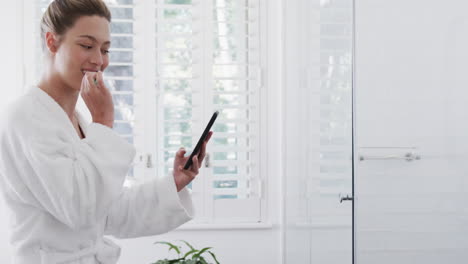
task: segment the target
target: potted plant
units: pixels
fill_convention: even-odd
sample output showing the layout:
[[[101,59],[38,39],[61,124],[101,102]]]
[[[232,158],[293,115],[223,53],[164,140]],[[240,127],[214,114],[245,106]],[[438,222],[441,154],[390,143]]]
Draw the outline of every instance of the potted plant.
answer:
[[[173,259],[167,259],[159,260],[151,264],[213,264],[206,261],[205,257],[207,254],[211,255],[211,259],[213,259],[216,264],[220,264],[217,259],[214,253],[210,251],[211,247],[206,247],[199,250],[194,248],[193,246],[186,241],[180,240],[183,244],[185,244],[187,248],[187,252],[183,253],[182,247],[165,241],[158,241],[153,244],[160,244],[165,245],[169,247],[168,251],[174,250],[177,253],[178,257]]]

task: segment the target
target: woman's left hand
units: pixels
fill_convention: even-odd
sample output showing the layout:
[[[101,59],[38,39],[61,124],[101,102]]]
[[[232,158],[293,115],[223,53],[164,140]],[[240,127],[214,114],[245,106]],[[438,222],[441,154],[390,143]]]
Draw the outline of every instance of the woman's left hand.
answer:
[[[112,129],[114,122],[114,105],[112,99],[112,94],[106,86],[103,80],[103,75],[101,71],[95,72],[87,71],[82,79],[81,90],[81,95],[92,116],[93,123],[99,123],[108,127]]]
[[[184,170],[183,167],[189,158],[189,156],[186,157],[184,156],[186,152],[182,147],[176,154],[174,162],[174,170],[173,174],[177,189],[177,193],[181,190],[193,180],[199,173],[199,169],[202,165],[203,160],[206,154],[206,146],[211,137],[214,132],[210,131],[207,136],[205,141],[204,141],[199,154],[194,156],[192,160],[192,165],[188,170]]]

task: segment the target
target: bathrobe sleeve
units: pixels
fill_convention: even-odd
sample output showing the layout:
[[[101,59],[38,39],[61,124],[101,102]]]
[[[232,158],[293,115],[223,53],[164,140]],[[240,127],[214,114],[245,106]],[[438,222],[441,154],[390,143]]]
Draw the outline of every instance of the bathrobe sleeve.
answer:
[[[64,125],[56,122],[43,123],[41,120],[27,119],[27,121],[17,120],[16,124],[10,123],[13,127],[8,130],[10,134],[2,136],[2,145],[8,145],[13,162],[18,162],[16,166],[18,171],[17,175],[6,175],[8,183],[13,188],[21,202],[43,209],[52,215],[61,222],[73,229],[79,229],[94,225],[99,221],[105,219],[109,207],[114,200],[118,199],[122,192],[124,179],[135,154],[133,146],[128,143],[109,128],[93,122],[87,129],[87,137],[81,141],[75,134],[73,139],[69,130],[59,129]]]
[[[193,215],[193,206],[189,191],[186,187],[177,193],[173,177],[168,176],[160,179],[154,179],[146,183],[127,188],[125,190],[120,197],[112,206],[108,215],[105,230],[105,234],[114,236],[120,238],[128,238],[144,236],[155,235],[167,232],[190,220]]]

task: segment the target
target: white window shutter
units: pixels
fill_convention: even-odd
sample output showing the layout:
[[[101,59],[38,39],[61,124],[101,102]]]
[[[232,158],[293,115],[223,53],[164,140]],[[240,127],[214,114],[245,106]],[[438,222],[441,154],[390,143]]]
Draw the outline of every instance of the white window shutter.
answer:
[[[212,59],[212,77],[213,104],[215,109],[221,109],[221,119],[218,125],[218,134],[213,143],[213,159],[212,180],[210,184],[213,188],[213,219],[223,221],[250,222],[260,221],[261,202],[262,194],[260,176],[260,154],[259,141],[260,127],[259,96],[261,84],[260,45],[260,1],[215,0],[212,7],[213,15],[211,22],[215,27],[212,31],[212,37],[207,39],[213,42],[214,46],[210,55]]]
[[[136,133],[136,120],[138,94],[136,87],[136,81],[135,26],[134,7],[133,0],[109,0],[107,2],[112,14],[111,35],[110,63],[104,74],[108,87],[112,92],[115,111],[115,115],[114,130],[131,143],[136,145],[138,152],[141,152],[137,144],[142,139],[138,138],[142,136]],[[129,177],[135,177],[135,166],[132,166],[128,174]]]
[[[158,88],[161,95],[159,108],[166,115],[158,122],[164,138],[159,145],[163,148],[158,157],[165,163],[165,173],[169,172],[173,162],[172,158],[180,145],[190,149],[195,145],[207,122],[215,110],[220,110],[220,115],[213,128],[214,134],[208,147],[210,167],[202,169],[200,176],[193,183],[193,196],[196,201],[199,222],[260,222],[261,194],[261,187],[259,167],[259,111],[260,69],[259,1],[249,1],[215,0],[211,1],[172,0],[156,0],[158,67]]]

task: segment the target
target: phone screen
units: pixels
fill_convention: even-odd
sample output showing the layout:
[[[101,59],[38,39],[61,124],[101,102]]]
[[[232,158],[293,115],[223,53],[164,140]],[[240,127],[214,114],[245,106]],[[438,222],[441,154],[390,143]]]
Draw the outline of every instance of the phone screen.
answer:
[[[209,132],[217,117],[219,113],[219,111],[215,111],[212,116],[198,142],[196,146],[192,152],[184,167],[185,170],[189,169],[192,164],[192,158],[196,155],[198,155],[203,143],[205,140]]]

